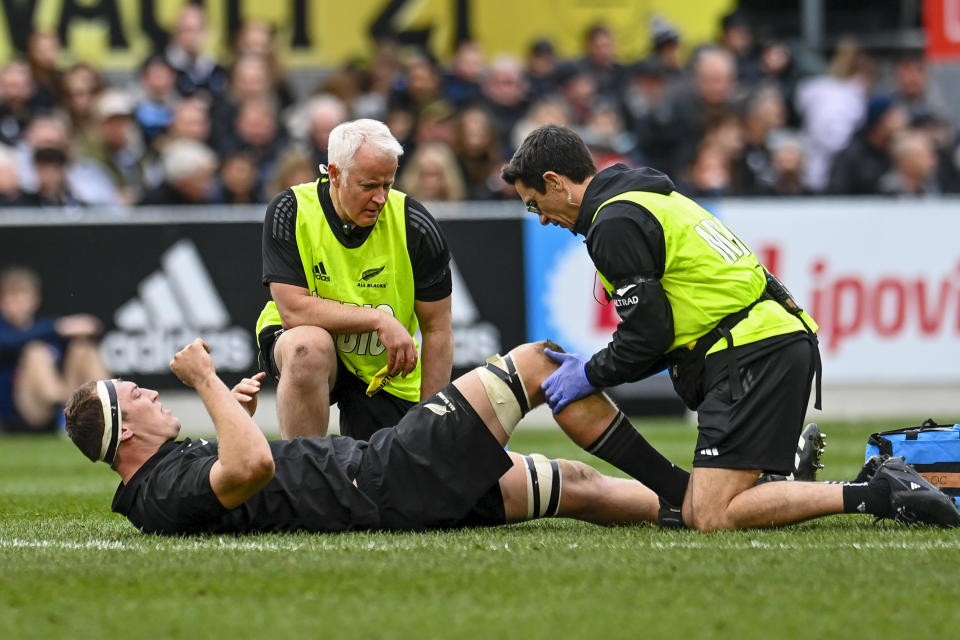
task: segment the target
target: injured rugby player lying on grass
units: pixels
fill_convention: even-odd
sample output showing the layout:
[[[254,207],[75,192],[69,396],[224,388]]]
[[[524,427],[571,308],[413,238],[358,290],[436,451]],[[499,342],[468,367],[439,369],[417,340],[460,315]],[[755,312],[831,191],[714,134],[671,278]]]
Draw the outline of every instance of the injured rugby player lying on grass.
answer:
[[[244,379],[230,391],[217,375],[206,344],[198,339],[176,354],[170,368],[185,384],[196,389],[212,418],[219,440],[177,441],[181,422],[160,404],[157,393],[126,380],[100,380],[77,388],[66,410],[68,435],[90,460],[106,462],[122,478],[111,507],[144,532],[167,534],[285,531],[416,530],[502,524],[553,516],[576,518],[600,524],[663,523],[671,527],[683,523],[662,508],[666,502],[649,485],[664,494],[686,475],[643,441],[657,474],[640,481],[605,476],[584,463],[505,451],[504,447],[523,414],[544,401],[540,385],[558,367],[544,352],[549,343],[524,344],[464,375],[409,412],[395,427],[382,429],[365,442],[338,435],[268,442],[253,420],[263,374]],[[596,393],[572,403],[554,417],[572,441],[589,451],[604,451],[606,444],[629,441],[625,434],[638,433],[606,395]],[[673,474],[672,485],[663,484],[663,476]],[[809,484],[831,490],[841,485]],[[789,484],[773,481],[759,486]]]

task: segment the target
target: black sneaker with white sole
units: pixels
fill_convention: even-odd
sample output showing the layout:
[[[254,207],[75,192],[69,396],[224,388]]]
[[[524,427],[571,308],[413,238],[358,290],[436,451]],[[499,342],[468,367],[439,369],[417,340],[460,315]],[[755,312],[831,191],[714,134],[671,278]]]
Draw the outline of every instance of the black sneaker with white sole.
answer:
[[[906,464],[903,457],[893,457],[882,461],[869,481],[871,485],[884,485],[889,493],[891,511],[878,517],[886,517],[908,524],[930,524],[945,527],[960,527],[960,513],[952,499]]]

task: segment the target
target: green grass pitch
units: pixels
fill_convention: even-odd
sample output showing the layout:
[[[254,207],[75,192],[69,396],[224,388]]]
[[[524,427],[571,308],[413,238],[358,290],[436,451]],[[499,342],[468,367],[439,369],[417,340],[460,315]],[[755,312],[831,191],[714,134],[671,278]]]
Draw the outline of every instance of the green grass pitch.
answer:
[[[412,534],[267,535],[236,537],[161,538],[142,535],[108,508],[118,480],[104,466],[90,464],[62,437],[0,439],[0,638],[430,638],[960,638],[960,532],[872,523],[869,516],[836,516],[781,529],[704,535],[645,526],[607,528],[560,519],[482,530]],[[868,433],[905,424],[827,423],[828,445],[822,479],[848,479],[859,470]],[[678,421],[636,421],[648,438],[678,464],[689,466],[696,430]],[[520,430],[510,448],[591,461],[557,431]]]

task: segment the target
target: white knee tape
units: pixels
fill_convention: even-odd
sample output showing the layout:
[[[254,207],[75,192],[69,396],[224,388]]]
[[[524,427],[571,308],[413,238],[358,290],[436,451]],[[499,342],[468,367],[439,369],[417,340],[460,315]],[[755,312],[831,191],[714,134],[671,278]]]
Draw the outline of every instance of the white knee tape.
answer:
[[[528,519],[555,516],[559,506],[562,487],[562,479],[559,466],[556,460],[551,460],[540,454],[532,454],[523,457],[527,468],[527,486],[528,504],[527,515]]]
[[[495,367],[506,375],[507,379],[506,381],[511,387],[516,397],[519,393],[523,398],[516,398],[521,404],[521,408],[524,413],[529,411],[530,403],[530,397],[527,391],[523,380],[512,359],[510,353],[505,357],[496,354],[486,360],[487,364]]]
[[[521,407],[507,383],[492,372],[485,368],[478,368],[477,372],[495,412],[505,432],[510,436],[523,415]]]

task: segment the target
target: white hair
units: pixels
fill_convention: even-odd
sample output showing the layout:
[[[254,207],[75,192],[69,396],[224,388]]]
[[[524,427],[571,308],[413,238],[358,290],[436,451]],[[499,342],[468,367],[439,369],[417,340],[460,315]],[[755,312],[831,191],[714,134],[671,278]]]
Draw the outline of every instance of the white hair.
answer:
[[[316,115],[325,112],[341,123],[347,120],[349,114],[347,106],[341,99],[331,94],[321,94],[310,99],[300,106],[290,110],[287,119],[287,129],[297,140],[308,140]]]
[[[183,178],[191,176],[199,171],[216,169],[217,163],[217,158],[215,153],[205,145],[197,141],[185,139],[171,141],[162,151],[162,163],[163,171],[168,181],[175,182]]]
[[[336,96],[331,94],[322,94],[310,100],[308,104],[308,112],[311,118],[320,112],[324,112],[333,116],[343,123],[348,118],[348,109],[344,102]]]
[[[371,119],[359,119],[352,121],[344,122],[333,129],[329,136],[328,151],[328,162],[338,167],[343,171],[349,171],[353,164],[355,154],[364,143],[372,146],[374,151],[397,158],[403,154],[403,148],[383,122]]]

